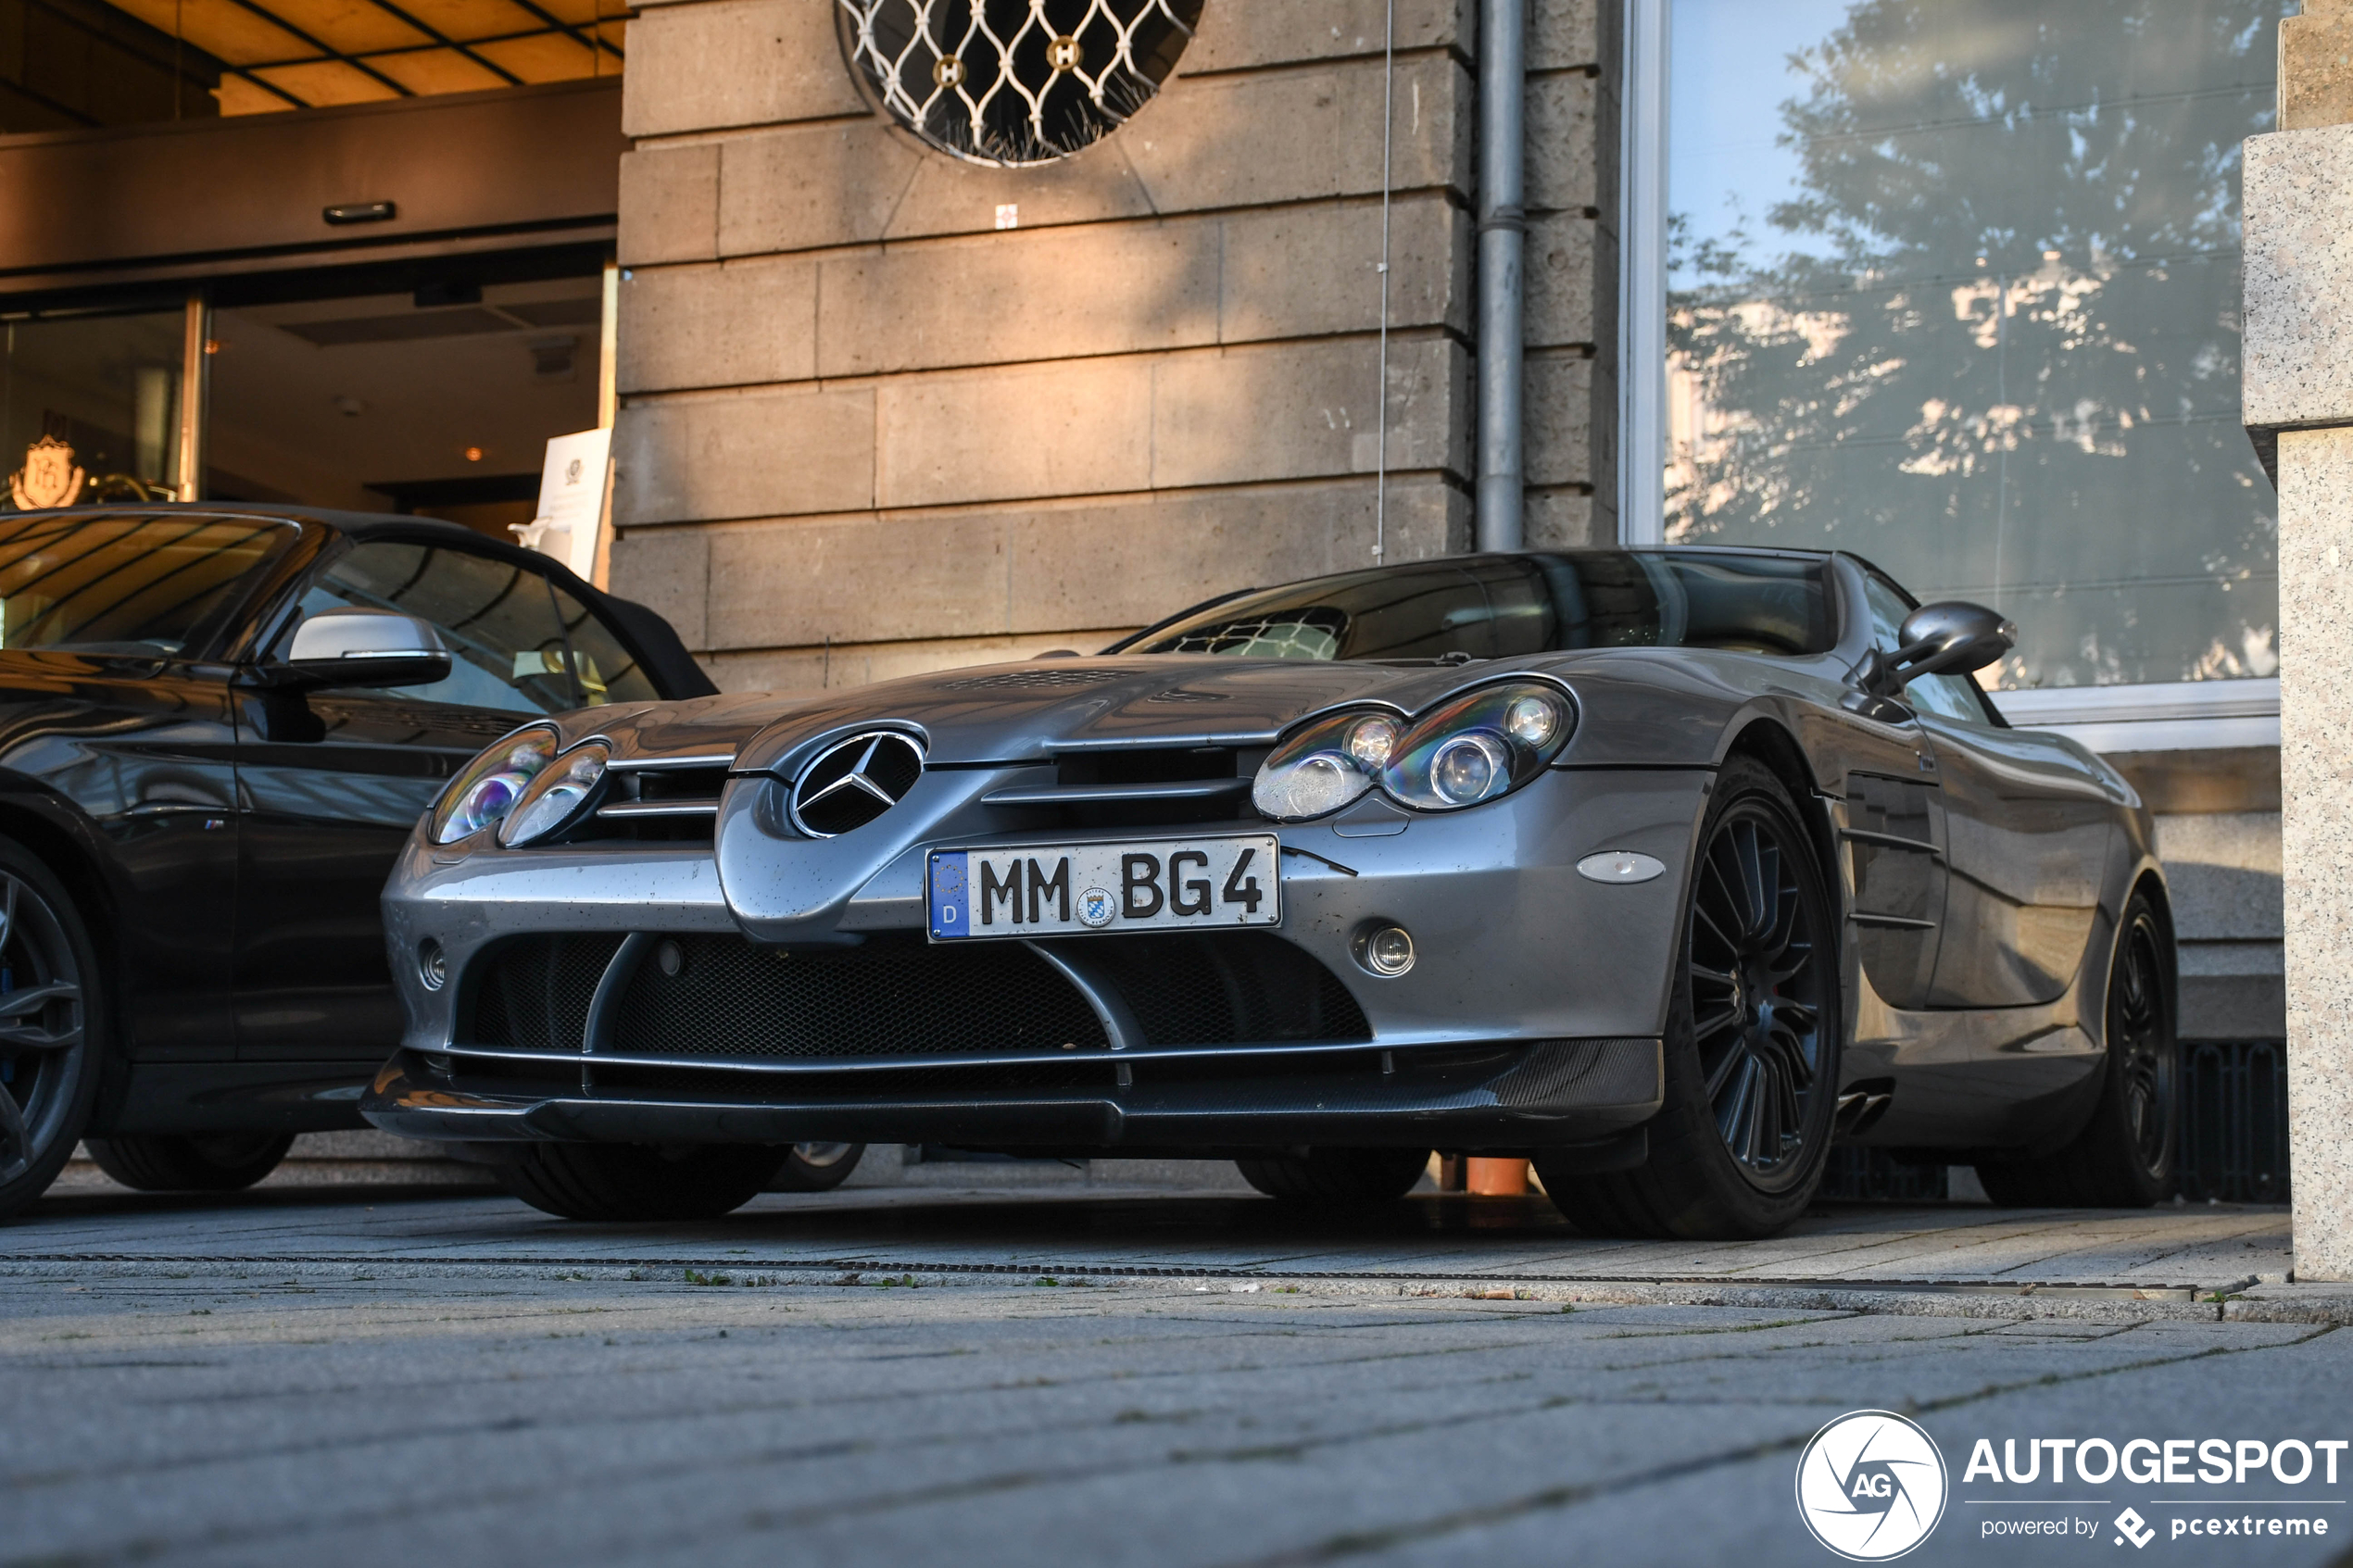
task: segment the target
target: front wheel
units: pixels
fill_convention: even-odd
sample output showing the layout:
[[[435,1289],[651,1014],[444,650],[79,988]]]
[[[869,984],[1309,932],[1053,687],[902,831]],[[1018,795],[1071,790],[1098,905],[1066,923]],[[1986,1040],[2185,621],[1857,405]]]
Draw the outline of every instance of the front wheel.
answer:
[[[737,1209],[769,1185],[785,1158],[785,1149],[764,1145],[726,1145],[664,1148],[642,1144],[532,1144],[520,1160],[492,1167],[502,1186],[527,1204],[560,1217],[586,1221],[673,1221],[713,1218]]]
[[[70,1156],[95,1101],[99,1073],[100,1010],[104,1000],[94,947],[68,893],[44,864],[15,843],[0,839],[0,1219],[20,1210],[45,1191]]]
[[[2177,1057],[2171,1007],[2172,947],[2146,896],[2135,894],[2127,905],[2106,1005],[2106,1078],[2094,1113],[2071,1144],[2045,1158],[1980,1163],[1975,1167],[1989,1198],[2001,1206],[2145,1208],[2165,1199],[2173,1188],[2178,1113]]]
[[[1540,1152],[1533,1161],[1547,1192],[1574,1224],[1594,1236],[1748,1240],[1776,1234],[1801,1215],[1818,1185],[1834,1118],[1842,1022],[1835,926],[1819,860],[1785,787],[1768,769],[1748,759],[1733,759],[1720,771],[1687,899],[1667,1022],[1664,1104],[1649,1126],[1649,1160],[1641,1170],[1598,1175],[1552,1169]]]
[[[293,1141],[291,1135],[232,1132],[193,1135],[138,1135],[87,1140],[86,1146],[100,1169],[120,1184],[142,1191],[234,1191],[250,1187],[271,1173],[283,1159]]]
[[[1284,1153],[1236,1160],[1237,1167],[1249,1185],[1270,1197],[1290,1202],[1325,1206],[1360,1205],[1395,1202],[1415,1186],[1428,1165],[1428,1149],[1315,1148],[1298,1153]]]

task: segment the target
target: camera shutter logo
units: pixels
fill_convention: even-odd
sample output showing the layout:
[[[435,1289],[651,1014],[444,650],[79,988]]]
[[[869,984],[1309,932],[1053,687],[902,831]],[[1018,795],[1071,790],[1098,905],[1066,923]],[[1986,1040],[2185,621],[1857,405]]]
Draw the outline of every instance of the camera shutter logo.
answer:
[[[1900,1557],[1929,1537],[1941,1519],[1948,1499],[1949,1477],[1940,1451],[1926,1432],[1907,1419],[1889,1411],[1865,1411],[1848,1413],[1828,1424],[1811,1439],[1798,1461],[1795,1490],[1800,1515],[1818,1542],[1837,1555],[1856,1562],[1881,1562]]]

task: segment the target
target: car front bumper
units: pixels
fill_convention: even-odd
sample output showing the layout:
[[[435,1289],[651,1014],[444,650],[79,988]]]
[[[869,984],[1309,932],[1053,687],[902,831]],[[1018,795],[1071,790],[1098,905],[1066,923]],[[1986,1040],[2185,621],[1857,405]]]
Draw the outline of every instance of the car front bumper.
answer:
[[[933,847],[1170,838],[1246,829],[925,837],[885,849],[784,926],[740,887],[743,859],[704,849],[614,845],[448,856],[413,840],[384,898],[387,941],[409,1021],[403,1049],[362,1102],[370,1122],[393,1132],[436,1139],[578,1138],[648,1141],[935,1141],[1028,1148],[1255,1147],[1321,1143],[1529,1148],[1603,1139],[1648,1119],[1660,1102],[1659,1050],[1691,841],[1712,775],[1689,770],[1554,771],[1491,806],[1364,831],[1327,822],[1281,827],[1283,922],[1263,939],[1285,943],[1345,992],[1363,1022],[1333,1037],[1165,1041],[1117,1023],[1122,1003],[1088,960],[1126,935],[1066,937],[1035,945],[1096,1007],[1109,1048],[937,1052],[902,1036],[852,1057],[752,1051],[715,1034],[705,1049],[637,1051],[585,1021],[562,1024],[526,1048],[481,1037],[468,1010],[479,974],[506,942],[559,934],[615,942],[623,991],[657,939],[739,942],[784,954],[893,942],[921,956],[923,855]],[[1374,975],[1357,959],[1366,931],[1390,922],[1412,933],[1417,960],[1404,976]],[[1648,883],[1611,885],[1579,876],[1577,861],[1603,850],[1640,851],[1667,867]],[[436,947],[448,978],[430,988],[417,959]],[[956,782],[975,794],[992,781],[979,771]],[[724,810],[719,834],[747,831]],[[845,839],[809,851],[838,859]],[[1024,946],[963,941],[960,950]]]

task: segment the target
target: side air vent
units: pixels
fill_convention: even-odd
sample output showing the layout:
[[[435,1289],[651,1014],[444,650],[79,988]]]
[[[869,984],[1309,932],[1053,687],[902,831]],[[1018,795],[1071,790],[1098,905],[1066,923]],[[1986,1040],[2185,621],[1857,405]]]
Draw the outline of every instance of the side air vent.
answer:
[[[789,799],[793,824],[808,836],[824,838],[846,834],[876,819],[905,797],[924,772],[924,751],[912,737],[892,730],[857,735],[824,751],[796,779]]]

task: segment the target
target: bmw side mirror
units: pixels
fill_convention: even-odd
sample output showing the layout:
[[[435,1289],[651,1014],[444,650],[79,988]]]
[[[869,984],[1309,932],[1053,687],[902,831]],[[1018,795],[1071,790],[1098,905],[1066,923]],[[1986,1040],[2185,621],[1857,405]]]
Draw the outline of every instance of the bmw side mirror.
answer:
[[[391,610],[352,608],[323,610],[306,619],[295,633],[283,661],[264,666],[257,672],[267,684],[290,687],[395,687],[429,684],[447,678],[454,666],[434,626],[420,619]]]

